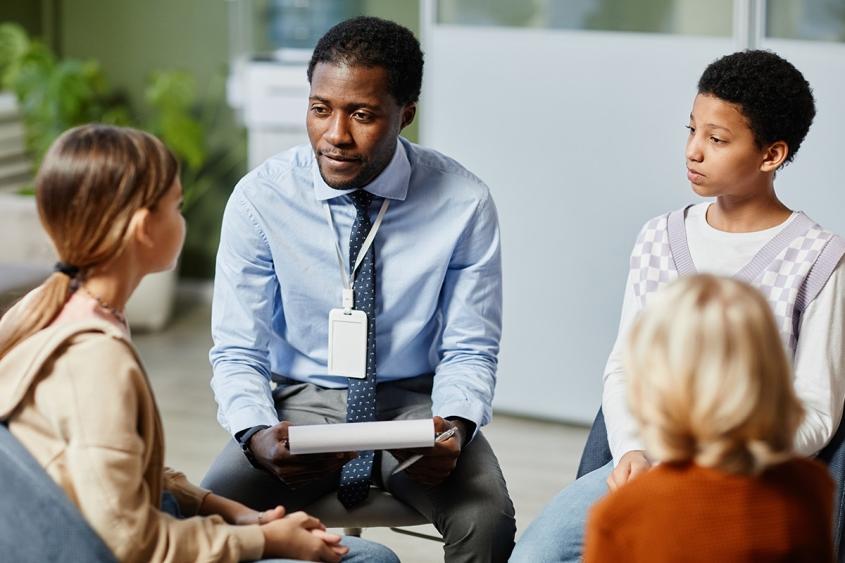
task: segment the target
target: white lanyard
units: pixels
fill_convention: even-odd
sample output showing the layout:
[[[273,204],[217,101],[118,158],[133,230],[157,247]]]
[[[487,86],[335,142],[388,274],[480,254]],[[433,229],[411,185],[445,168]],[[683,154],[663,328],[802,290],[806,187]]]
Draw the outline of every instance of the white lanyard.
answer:
[[[346,276],[343,256],[334,224],[330,208],[327,201],[324,201],[324,208],[330,230],[335,243],[335,248],[342,282],[344,286],[343,293],[343,307],[346,312],[350,311],[354,305],[354,293],[353,289],[355,273],[360,265],[363,261],[367,252],[372,244],[386,212],[389,206],[390,201],[385,197],[375,221],[372,226],[359,251],[354,265],[347,278]]]

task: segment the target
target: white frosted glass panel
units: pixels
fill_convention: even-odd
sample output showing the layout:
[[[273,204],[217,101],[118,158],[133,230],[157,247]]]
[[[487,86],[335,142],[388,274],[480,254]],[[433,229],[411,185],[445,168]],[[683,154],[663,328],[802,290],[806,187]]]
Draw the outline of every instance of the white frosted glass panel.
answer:
[[[504,268],[504,331],[495,408],[532,416],[585,422],[592,419],[600,402],[602,371],[616,334],[629,254],[639,227],[650,217],[696,200],[685,177],[684,158],[685,128],[699,75],[710,61],[735,49],[731,39],[507,28],[435,26],[426,31],[426,75],[421,115],[421,141],[459,160],[489,184],[500,213]]]
[[[800,39],[807,40],[845,42],[845,0],[766,0],[766,36],[773,38]]]
[[[437,5],[437,23],[470,26],[500,26],[557,29],[612,31],[728,36],[732,33],[733,0],[711,0],[704,2],[697,0],[534,0],[523,1],[503,0],[438,0]]]
[[[845,144],[842,133],[845,128],[845,106],[842,102],[842,94],[845,90],[845,44],[818,42],[768,39],[762,43],[761,48],[773,50],[794,64],[802,73],[811,85],[816,102],[817,113],[806,139],[802,144],[794,162],[780,173],[775,183],[778,194],[788,206],[806,211],[817,222],[841,235],[845,235],[845,190],[840,165]]]

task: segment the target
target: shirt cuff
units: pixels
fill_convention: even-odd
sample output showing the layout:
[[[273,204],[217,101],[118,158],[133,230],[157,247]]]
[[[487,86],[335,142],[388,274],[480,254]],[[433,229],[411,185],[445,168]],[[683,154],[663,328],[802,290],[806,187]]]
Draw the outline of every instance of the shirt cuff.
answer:
[[[633,436],[629,436],[625,440],[620,442],[616,447],[611,449],[611,453],[613,454],[613,466],[616,467],[622,456],[631,451],[645,451],[646,449],[641,440]]]
[[[225,420],[227,429],[233,437],[238,433],[256,426],[264,425],[270,427],[274,426],[279,423],[278,417],[275,411],[266,409],[259,406],[243,407],[235,411],[226,413]]]
[[[467,445],[471,442],[481,428],[485,410],[483,406],[465,401],[454,401],[433,407],[433,415],[446,419],[450,417],[458,417],[474,423],[474,431],[471,437],[467,438]]]

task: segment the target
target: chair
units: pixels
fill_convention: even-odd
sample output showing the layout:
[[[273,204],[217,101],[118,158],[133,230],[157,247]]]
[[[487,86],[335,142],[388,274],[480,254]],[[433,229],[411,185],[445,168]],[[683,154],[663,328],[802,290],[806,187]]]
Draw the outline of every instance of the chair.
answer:
[[[116,563],[114,556],[84,519],[79,511],[43,469],[11,434],[5,423],[0,423],[0,515],[0,551],[3,561],[82,561],[94,563]]]
[[[605,465],[612,460],[612,456],[607,439],[607,433],[602,408],[600,407],[594,420],[583,449],[577,472],[576,478],[579,478],[588,473]]]
[[[398,500],[388,492],[373,486],[366,501],[353,509],[348,510],[339,502],[335,492],[327,494],[302,510],[317,517],[329,528],[343,528],[346,535],[353,536],[360,536],[363,528],[382,527],[388,527],[395,532],[435,541],[444,541],[438,537],[402,529],[399,527],[423,525],[430,523],[427,518],[410,506]]]
[[[826,447],[819,452],[817,458],[827,464],[830,474],[836,485],[836,495],[834,503],[834,516],[833,527],[835,551],[839,562],[845,562],[845,549],[842,549],[843,533],[845,526],[845,424],[840,423],[836,432]],[[606,427],[601,407],[599,408],[583,450],[577,473],[577,478],[601,467],[613,459],[608,444]]]
[[[845,550],[842,545],[843,537],[843,528],[845,528],[845,425],[841,421],[838,429],[826,447],[819,452],[817,458],[827,464],[831,475],[836,485],[836,496],[834,502],[834,520],[833,525],[835,550],[837,554],[837,561],[845,561]]]

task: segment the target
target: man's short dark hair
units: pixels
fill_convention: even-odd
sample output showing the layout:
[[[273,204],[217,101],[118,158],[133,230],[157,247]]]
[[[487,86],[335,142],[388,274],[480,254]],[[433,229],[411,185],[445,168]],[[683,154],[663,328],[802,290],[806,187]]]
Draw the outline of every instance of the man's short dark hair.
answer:
[[[418,100],[421,88],[423,67],[423,57],[419,43],[410,30],[393,22],[373,17],[357,17],[342,22],[334,26],[320,39],[315,48],[307,70],[308,81],[311,82],[315,66],[319,63],[354,66],[383,67],[387,70],[390,93],[401,106]]]
[[[722,57],[708,66],[699,80],[698,91],[738,105],[752,131],[757,145],[761,147],[777,141],[785,141],[789,150],[785,164],[793,160],[812,123],[816,111],[811,87],[802,74],[789,62],[772,52],[761,50],[747,50]]]

